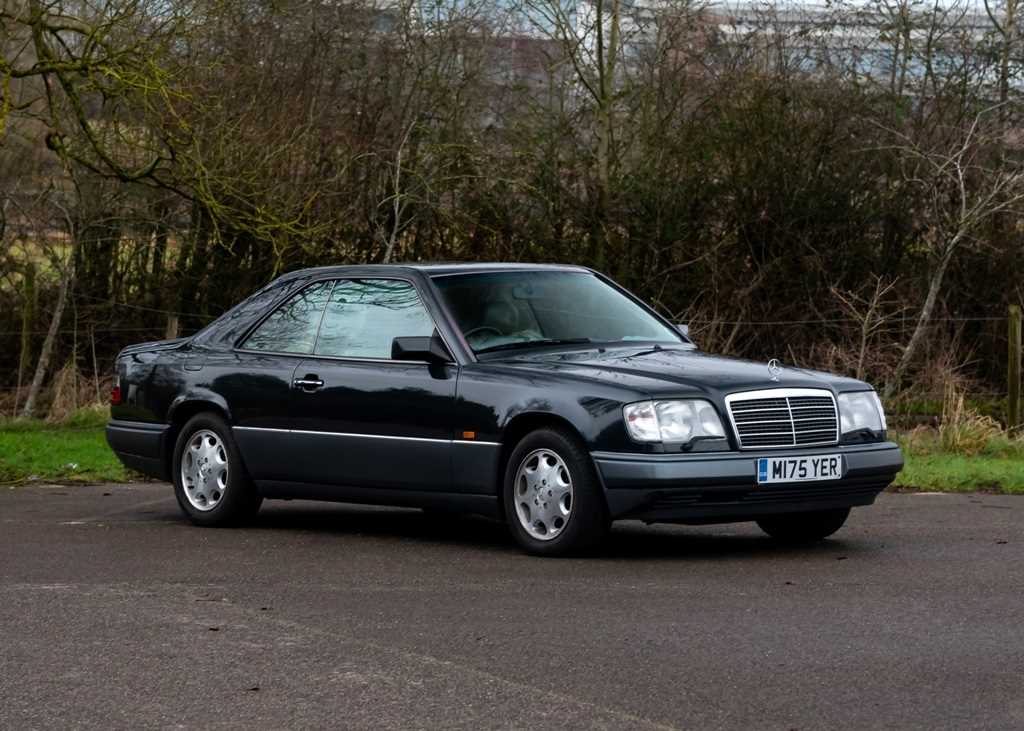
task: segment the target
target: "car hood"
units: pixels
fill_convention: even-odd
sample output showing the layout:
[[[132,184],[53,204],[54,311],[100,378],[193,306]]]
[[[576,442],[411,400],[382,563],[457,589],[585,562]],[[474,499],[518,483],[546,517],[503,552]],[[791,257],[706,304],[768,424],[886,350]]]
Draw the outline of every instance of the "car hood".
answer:
[[[869,389],[863,382],[822,372],[782,365],[773,381],[767,363],[711,355],[697,350],[673,347],[657,349],[644,346],[627,348],[619,347],[556,352],[540,351],[500,359],[501,366],[609,382],[655,397],[680,396],[699,393],[720,395],[733,392],[772,388],[826,388],[836,391]]]

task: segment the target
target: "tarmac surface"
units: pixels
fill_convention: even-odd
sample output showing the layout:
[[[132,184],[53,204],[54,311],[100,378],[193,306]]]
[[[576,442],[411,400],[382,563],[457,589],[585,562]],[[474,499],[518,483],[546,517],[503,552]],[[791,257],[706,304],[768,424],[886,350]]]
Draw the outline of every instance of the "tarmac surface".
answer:
[[[266,503],[254,525],[236,529],[200,529],[183,520],[168,484],[0,488],[0,729],[93,727],[98,728],[719,728],[816,729],[853,728],[1024,728],[1024,496],[885,494],[874,507],[857,509],[838,536],[816,547],[786,548],[773,543],[751,524],[691,528],[620,523],[600,553],[584,559],[540,559],[521,554],[502,525],[480,518],[435,517],[418,511],[307,503]]]

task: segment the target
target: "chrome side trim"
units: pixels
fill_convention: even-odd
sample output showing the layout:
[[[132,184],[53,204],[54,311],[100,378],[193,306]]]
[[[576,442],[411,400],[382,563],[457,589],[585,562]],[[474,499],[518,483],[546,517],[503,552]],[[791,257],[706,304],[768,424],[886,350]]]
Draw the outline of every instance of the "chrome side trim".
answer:
[[[451,441],[443,439],[414,437],[408,437],[389,435],[359,434],[328,431],[292,429],[287,431],[294,434],[317,436],[349,437],[375,439],[408,441],[430,443],[447,443]]]
[[[171,426],[163,423],[139,422],[132,422],[121,420],[109,420],[105,426],[106,429],[111,429],[123,431],[128,431],[157,434],[162,433]]]
[[[390,440],[432,443],[477,445],[486,446],[500,446],[499,442],[429,438],[388,435],[365,434],[325,431],[271,428],[264,427],[233,426],[232,430],[255,431],[278,433],[286,433],[319,436],[330,436]]]
[[[429,362],[422,360],[397,360],[381,358],[339,356],[320,355],[307,353],[295,353],[272,351],[261,351],[242,348],[234,348],[232,352],[254,355],[296,358],[302,360],[320,360],[337,362],[341,364],[351,363],[356,364],[366,363],[371,364],[388,364],[401,366],[416,365],[430,366]],[[444,365],[457,365],[454,361]]]

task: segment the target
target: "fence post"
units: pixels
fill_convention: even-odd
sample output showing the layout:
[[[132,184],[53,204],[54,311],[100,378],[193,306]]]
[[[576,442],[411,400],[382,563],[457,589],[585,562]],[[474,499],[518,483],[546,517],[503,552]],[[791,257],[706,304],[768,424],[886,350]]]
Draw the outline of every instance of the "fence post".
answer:
[[[176,339],[179,335],[179,319],[177,313],[168,313],[165,334],[165,339],[171,340],[172,339]]]
[[[1008,320],[1008,394],[1007,425],[1008,431],[1013,431],[1021,427],[1021,378],[1022,356],[1022,315],[1020,305],[1009,305]]]

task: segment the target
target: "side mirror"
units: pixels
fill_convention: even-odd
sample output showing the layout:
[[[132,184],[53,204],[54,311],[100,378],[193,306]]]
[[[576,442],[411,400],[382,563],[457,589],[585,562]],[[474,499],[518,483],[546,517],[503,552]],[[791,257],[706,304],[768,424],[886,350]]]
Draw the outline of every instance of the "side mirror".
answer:
[[[688,339],[690,339],[690,328],[688,323],[677,323],[676,327],[681,334]]]
[[[452,357],[440,336],[436,332],[431,336],[421,336],[399,337],[394,338],[392,342],[391,356],[392,360],[411,361],[425,361],[431,364],[449,363],[453,361]]]

